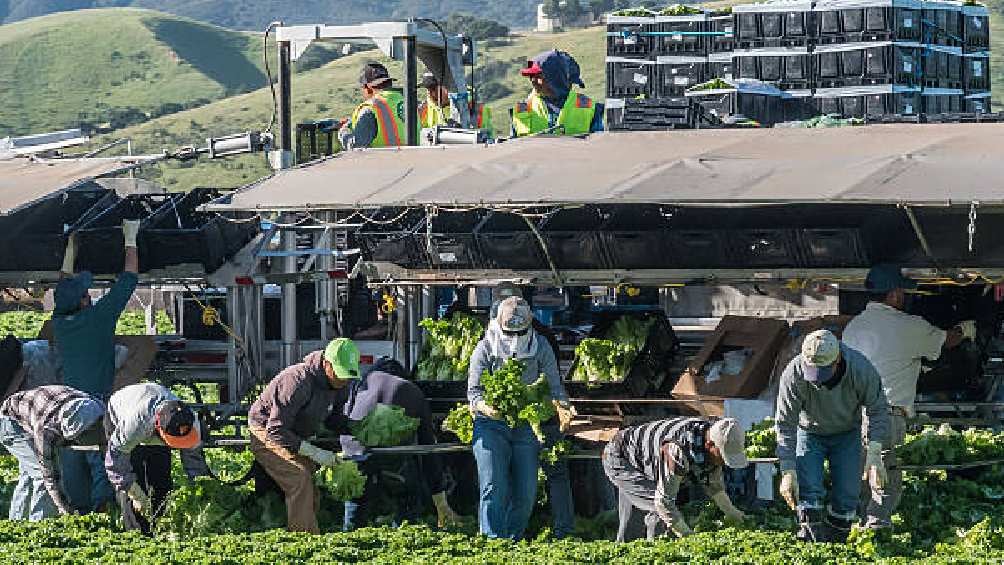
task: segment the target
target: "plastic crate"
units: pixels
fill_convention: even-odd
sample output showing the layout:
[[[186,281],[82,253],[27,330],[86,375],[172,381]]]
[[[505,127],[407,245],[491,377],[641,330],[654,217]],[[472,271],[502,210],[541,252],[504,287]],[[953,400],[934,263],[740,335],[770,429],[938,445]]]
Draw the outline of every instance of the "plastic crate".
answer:
[[[978,114],[991,113],[990,92],[965,95],[963,102],[963,111],[969,113]]]
[[[922,76],[921,85],[928,88],[943,88],[958,89],[963,88],[963,58],[960,52],[936,49],[925,49],[922,56]]]
[[[832,44],[877,41],[922,41],[924,29],[921,10],[905,7],[878,6],[838,9],[827,9],[826,4],[817,4],[817,9],[814,13],[814,25],[818,35],[816,39],[821,44]]]
[[[972,91],[981,91],[990,89],[990,59],[987,57],[975,57],[967,56],[962,58],[962,88]]]
[[[687,99],[683,97],[672,97],[668,98],[634,99],[623,100],[607,99],[607,129],[613,131],[655,131],[675,129],[689,129],[695,126],[695,118],[692,107]]]
[[[939,90],[936,94],[927,89],[921,97],[922,111],[925,114],[936,114],[961,113],[963,106],[963,96],[961,92],[942,92]]]
[[[709,63],[707,57],[689,57],[663,56],[658,58],[655,68],[656,85],[654,95],[658,97],[682,97],[687,89],[705,81],[707,76]]]
[[[989,16],[986,8],[979,6],[963,6],[962,10],[963,26],[963,34],[964,46],[967,51],[988,51],[990,47],[990,25]]]
[[[728,116],[741,116],[758,122],[763,125],[771,125],[784,121],[784,111],[780,89],[776,90],[776,94],[771,94],[756,92],[746,92],[735,89],[714,90],[690,92],[686,95],[707,112],[720,118]]]
[[[862,267],[869,265],[867,253],[859,230],[855,228],[844,228],[840,229],[803,229],[798,231],[797,235],[806,267],[831,268],[839,268]],[[866,100],[866,112],[872,109]]]
[[[804,91],[805,95],[794,96],[790,95],[782,99],[782,110],[783,116],[782,121],[786,122],[808,120],[818,115],[811,96],[811,91]]]
[[[711,80],[716,78],[727,79],[738,78],[735,69],[734,60],[731,53],[725,54],[710,55],[708,59],[707,71],[705,75],[705,80]]]
[[[607,20],[607,28],[606,43],[608,56],[625,57],[646,57],[654,53],[655,36],[650,34],[655,29],[654,18],[638,18],[609,16]]]
[[[654,61],[607,57],[606,62],[607,86],[607,96],[617,98],[647,97],[653,95],[654,71]]]
[[[913,115],[922,111],[919,89],[910,90],[893,87],[877,87],[873,89],[865,88],[840,90],[842,89],[817,89],[814,99],[818,114],[829,115],[838,115],[844,118],[874,118],[882,116]]]
[[[730,234],[730,240],[731,254],[733,258],[732,264],[755,268],[760,267],[794,267],[801,264],[801,256],[794,231],[785,229],[760,229],[756,230],[737,230]]]
[[[623,230],[606,230],[602,234],[614,265],[626,269],[678,269],[710,267],[728,260],[726,238],[721,230],[657,230],[645,231]]]
[[[946,7],[944,8],[926,9],[922,10],[922,35],[921,42],[927,44],[958,47],[962,47],[964,43],[963,19],[961,7]]]
[[[881,44],[847,44],[823,46],[817,47],[812,56],[817,88],[838,88],[854,86],[893,84],[908,86],[918,85],[922,77],[921,66],[921,48],[914,45],[905,45],[888,42]]]
[[[813,60],[811,54],[803,49],[773,48],[775,49],[760,49],[734,52],[736,78],[753,79],[776,85],[783,90],[808,89],[812,87],[814,74],[812,66]]]
[[[735,32],[735,18],[731,13],[726,15],[710,15],[708,19],[708,30],[710,34],[708,37],[708,54],[711,55],[717,53],[731,53],[735,48],[736,43]]]
[[[655,51],[656,55],[673,56],[705,56],[708,51],[708,34],[710,30],[706,13],[680,16],[660,16],[655,18],[657,31]]]
[[[737,7],[734,18],[737,35],[736,43],[738,49],[751,49],[771,47],[807,47],[813,44],[817,33],[817,27],[810,3],[794,4],[787,10],[780,8],[773,9],[769,6],[753,4]]]

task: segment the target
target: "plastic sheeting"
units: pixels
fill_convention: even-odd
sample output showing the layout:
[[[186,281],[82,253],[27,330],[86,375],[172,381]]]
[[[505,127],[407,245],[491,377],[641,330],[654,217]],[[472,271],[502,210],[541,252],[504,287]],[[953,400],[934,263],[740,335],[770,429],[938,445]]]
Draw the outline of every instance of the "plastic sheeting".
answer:
[[[114,160],[100,159],[93,160],[37,161],[26,159],[0,160],[0,216],[7,215],[41,199],[85,183],[95,178],[128,167],[122,163]]]
[[[899,124],[828,129],[699,130],[675,132],[605,133],[582,138],[531,138],[490,146],[457,146],[353,151],[331,159],[280,172],[206,207],[218,211],[317,210],[348,209],[419,205],[480,205],[489,206],[594,203],[637,203],[718,206],[801,203],[885,203],[936,204],[980,202],[981,206],[1004,202],[998,179],[1004,178],[1004,159],[999,158],[1004,142],[1004,124]]]

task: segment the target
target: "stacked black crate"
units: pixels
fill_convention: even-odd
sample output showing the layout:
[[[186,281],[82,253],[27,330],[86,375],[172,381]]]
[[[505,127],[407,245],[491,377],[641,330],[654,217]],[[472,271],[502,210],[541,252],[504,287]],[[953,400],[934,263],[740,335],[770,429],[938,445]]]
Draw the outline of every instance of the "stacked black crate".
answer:
[[[607,97],[606,104],[608,129],[629,129],[627,123],[637,116],[628,116],[625,99],[648,99],[654,94],[654,61],[657,39],[654,17],[641,17],[607,16],[607,52],[606,61]]]
[[[708,64],[706,76],[708,80],[717,78],[722,79],[732,79],[735,75],[732,55],[735,48],[735,27],[733,13],[729,12],[713,12],[708,14],[707,26],[708,30],[707,42],[708,54]]]
[[[685,94],[688,89],[705,81],[710,73],[708,54],[710,42],[708,14],[701,13],[656,16],[656,46],[657,52],[655,70],[655,95],[657,99],[647,111],[661,113],[663,127],[690,128],[698,126],[696,116]]]
[[[962,29],[963,33],[962,66],[963,111],[969,113],[987,113],[991,111],[990,104],[991,91],[989,74],[990,60],[989,12],[984,6],[964,5],[962,9]]]
[[[786,120],[805,119],[813,114],[812,97],[814,86],[813,60],[811,54],[817,30],[812,2],[807,0],[784,0],[772,2],[735,6],[733,10],[736,33],[736,49],[733,53],[734,77],[744,81],[753,80],[765,83],[780,90],[784,101]]]
[[[687,92],[686,96],[700,106],[704,113],[726,123],[731,121],[752,120],[764,126],[771,126],[787,119],[784,93],[775,87],[756,80],[736,79],[723,79],[711,88],[694,89]]]

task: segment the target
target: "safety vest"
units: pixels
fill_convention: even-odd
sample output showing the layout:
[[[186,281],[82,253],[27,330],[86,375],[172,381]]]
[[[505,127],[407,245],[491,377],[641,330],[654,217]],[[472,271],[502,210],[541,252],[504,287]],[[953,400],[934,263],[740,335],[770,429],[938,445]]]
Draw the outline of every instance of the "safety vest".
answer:
[[[359,105],[352,116],[352,127],[356,127],[360,115],[367,109],[372,109],[376,117],[377,123],[377,135],[369,146],[373,148],[402,146],[406,144],[406,140],[401,137],[405,131],[404,120],[405,105],[403,95],[397,91],[389,90],[384,90],[379,92],[372,98]]]
[[[559,135],[577,135],[590,133],[595,111],[595,107],[592,100],[584,95],[570,92],[555,124],[564,127],[555,129],[553,133]],[[534,90],[525,102],[517,103],[513,111],[513,128],[517,137],[527,136],[545,131],[552,127],[547,106]]]
[[[448,119],[444,110],[428,96],[425,103],[420,109],[420,121],[422,128],[430,128],[442,125],[447,125]],[[476,120],[474,127],[488,131],[490,136],[493,130],[491,110],[483,104],[478,104],[478,110],[475,116],[473,116]]]

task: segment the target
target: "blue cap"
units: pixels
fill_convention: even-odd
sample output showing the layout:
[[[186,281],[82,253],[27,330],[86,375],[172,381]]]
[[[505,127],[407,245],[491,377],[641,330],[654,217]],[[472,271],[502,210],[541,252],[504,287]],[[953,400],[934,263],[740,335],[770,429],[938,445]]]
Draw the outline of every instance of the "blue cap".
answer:
[[[880,264],[872,267],[868,272],[865,283],[866,288],[872,292],[881,293],[889,292],[898,289],[912,290],[917,288],[917,282],[902,275],[900,266],[889,264]]]
[[[75,276],[61,279],[58,283],[54,291],[54,314],[61,315],[71,314],[78,311],[81,299],[90,290],[93,280],[93,276],[90,272],[84,271]]]

